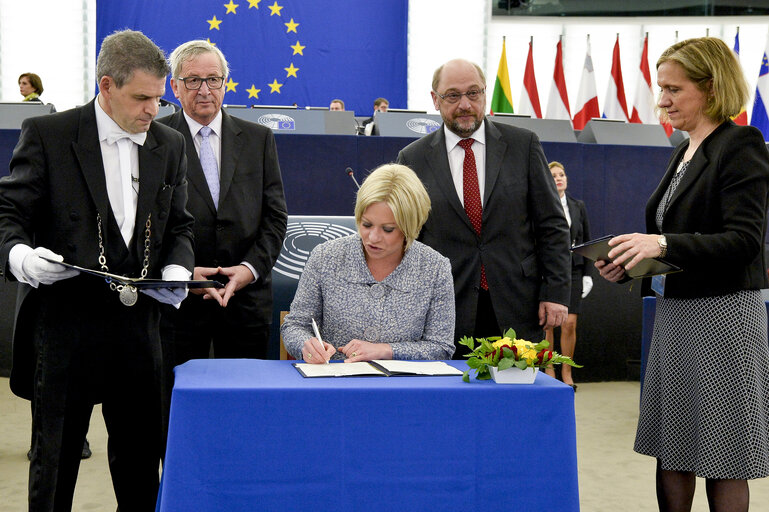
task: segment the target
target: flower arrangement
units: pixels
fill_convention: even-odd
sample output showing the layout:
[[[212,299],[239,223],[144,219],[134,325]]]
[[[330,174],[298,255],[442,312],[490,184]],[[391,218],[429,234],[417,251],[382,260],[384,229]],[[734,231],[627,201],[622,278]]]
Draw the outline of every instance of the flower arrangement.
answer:
[[[476,370],[478,380],[486,380],[491,378],[489,367],[495,367],[501,371],[509,368],[516,367],[522,370],[529,368],[544,368],[554,364],[567,364],[574,367],[582,368],[569,357],[547,349],[550,343],[545,340],[535,343],[517,338],[514,329],[508,329],[502,337],[477,338],[467,337],[460,338],[459,344],[469,347],[471,353],[467,355],[468,359],[467,363],[470,368],[463,375],[463,381],[469,382],[469,375],[471,370]]]

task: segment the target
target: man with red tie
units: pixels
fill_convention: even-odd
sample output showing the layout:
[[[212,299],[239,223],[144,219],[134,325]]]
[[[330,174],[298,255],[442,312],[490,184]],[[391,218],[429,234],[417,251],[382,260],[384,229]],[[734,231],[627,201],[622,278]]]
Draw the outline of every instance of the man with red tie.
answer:
[[[432,211],[418,238],[451,260],[456,300],[455,342],[463,336],[487,337],[501,334],[506,328],[514,328],[519,337],[537,342],[543,338],[543,328],[561,325],[566,317],[570,290],[569,229],[542,148],[536,135],[528,130],[492,122],[484,118],[486,77],[477,65],[464,60],[451,60],[434,72],[431,93],[436,110],[440,111],[444,123],[442,128],[409,145],[400,152],[398,162],[414,169],[430,193]],[[453,357],[461,359],[468,349],[459,345]]]

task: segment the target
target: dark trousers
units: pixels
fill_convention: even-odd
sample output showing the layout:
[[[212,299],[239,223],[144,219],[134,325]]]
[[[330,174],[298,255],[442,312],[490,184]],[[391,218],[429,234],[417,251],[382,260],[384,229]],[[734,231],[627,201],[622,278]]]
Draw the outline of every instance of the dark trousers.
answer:
[[[38,356],[32,402],[32,441],[29,486],[29,511],[34,512],[70,511],[84,442],[94,404],[101,402],[108,435],[108,460],[118,507],[123,512],[150,512],[154,510],[158,492],[162,426],[161,419],[159,375],[160,361],[159,317],[153,299],[143,296],[133,309],[120,305],[116,295],[100,297],[103,302],[92,312],[76,311],[82,304],[77,298],[69,304],[61,301],[43,309],[35,335]]]
[[[491,301],[490,294],[488,290],[479,289],[479,292],[474,332],[466,335],[478,338],[480,337],[501,336],[502,334]],[[455,339],[457,348],[453,356],[453,359],[465,360],[464,355],[469,354],[468,348],[463,345],[459,345]],[[465,334],[457,334],[462,337]]]

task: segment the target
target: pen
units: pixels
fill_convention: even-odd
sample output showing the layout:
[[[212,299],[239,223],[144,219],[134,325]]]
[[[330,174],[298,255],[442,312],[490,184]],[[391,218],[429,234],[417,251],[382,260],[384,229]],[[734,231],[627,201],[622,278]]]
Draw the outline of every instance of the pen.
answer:
[[[321,352],[324,356],[325,363],[326,363],[330,362],[327,360],[325,360],[325,347],[316,322],[314,318],[315,317],[311,317],[313,330],[316,337],[320,345]]]

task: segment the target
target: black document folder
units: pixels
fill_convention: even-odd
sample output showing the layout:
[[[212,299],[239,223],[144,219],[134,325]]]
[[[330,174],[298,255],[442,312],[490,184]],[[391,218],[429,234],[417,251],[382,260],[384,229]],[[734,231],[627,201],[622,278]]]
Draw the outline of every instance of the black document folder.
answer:
[[[96,276],[123,285],[129,285],[137,289],[166,288],[180,288],[185,287],[189,289],[198,288],[221,288],[225,286],[218,281],[208,280],[167,281],[159,279],[147,279],[127,277],[87,268],[63,262],[56,261],[52,259],[41,256],[45,260],[65,266],[67,268],[76,270],[80,272]]]
[[[648,258],[643,260],[626,273],[627,276],[634,279],[657,275],[673,273],[681,271],[679,267],[664,260],[659,258]],[[580,245],[572,247],[572,251],[594,261],[602,260],[605,261],[612,261],[607,255],[612,248],[607,243],[616,235],[608,235],[603,237],[586,242]]]

